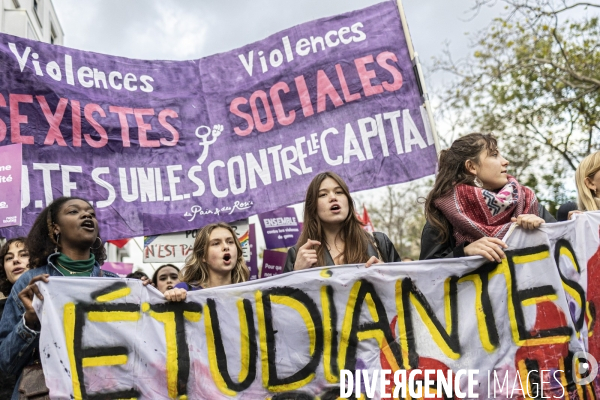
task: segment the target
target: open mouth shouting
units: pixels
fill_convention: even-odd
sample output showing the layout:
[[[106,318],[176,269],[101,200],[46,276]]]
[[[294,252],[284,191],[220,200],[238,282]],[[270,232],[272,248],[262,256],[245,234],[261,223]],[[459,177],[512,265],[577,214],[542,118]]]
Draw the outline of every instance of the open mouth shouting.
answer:
[[[340,213],[341,211],[341,206],[338,204],[334,204],[330,207],[330,211],[336,214]]]
[[[94,223],[91,219],[87,219],[82,222],[81,227],[88,231],[92,232],[95,231],[95,227]]]
[[[232,261],[232,258],[230,253],[225,253],[224,257],[223,255],[223,260],[225,265],[230,265]]]

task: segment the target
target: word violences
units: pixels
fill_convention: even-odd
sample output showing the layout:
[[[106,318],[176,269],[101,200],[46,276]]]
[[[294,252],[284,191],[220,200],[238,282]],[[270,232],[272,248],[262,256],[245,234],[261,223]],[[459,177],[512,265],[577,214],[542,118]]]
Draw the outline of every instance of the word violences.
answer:
[[[75,75],[77,78],[77,83],[84,88],[100,88],[105,89],[135,91],[140,90],[147,93],[151,93],[154,89],[151,83],[155,79],[145,74],[138,76],[130,72],[123,73],[115,70],[107,72],[87,66],[74,67],[72,57],[69,55],[65,54],[62,69],[56,60],[48,61],[45,66],[45,71],[48,76],[57,82],[61,82],[64,74],[64,78],[67,84],[75,86]],[[16,58],[22,73],[29,61],[32,65],[37,76],[45,76],[39,56],[36,52],[31,53],[31,47],[27,47],[20,53],[15,43],[8,43],[9,48]]]
[[[285,61],[289,63],[294,60],[294,54],[304,57],[311,53],[315,53],[340,45],[347,45],[353,42],[360,42],[366,40],[366,34],[360,30],[365,26],[360,21],[349,27],[345,26],[337,30],[332,30],[328,32],[323,36],[310,36],[310,39],[306,38],[302,38],[297,41],[293,48],[287,35],[282,38],[282,43],[285,55]],[[253,76],[255,60],[254,55],[254,49],[246,54],[237,55],[249,76]],[[282,51],[276,48],[269,53],[269,64],[272,68],[276,68],[282,65],[284,61],[284,57]],[[264,54],[264,50],[258,50],[257,55],[261,68],[261,72],[264,73],[268,71],[267,59]]]

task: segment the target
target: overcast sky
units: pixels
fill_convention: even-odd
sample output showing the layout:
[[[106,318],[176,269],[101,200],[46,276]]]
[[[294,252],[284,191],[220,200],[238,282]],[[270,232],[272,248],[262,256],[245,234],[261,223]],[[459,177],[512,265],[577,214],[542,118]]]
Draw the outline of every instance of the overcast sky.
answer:
[[[53,0],[65,37],[64,45],[82,50],[132,58],[174,60],[195,59],[231,50],[262,39],[281,30],[309,21],[367,7],[381,1],[376,0],[170,0]],[[433,93],[442,89],[443,82],[450,77],[439,74],[433,76],[430,71],[434,57],[439,57],[447,42],[455,58],[467,56],[470,39],[466,32],[475,33],[487,25],[498,13],[492,9],[485,9],[475,17],[470,10],[475,0],[405,0],[404,6],[414,46],[420,57],[426,72],[425,77],[429,91]],[[142,266],[141,253],[133,249],[132,260],[138,267]],[[376,197],[377,190],[358,194],[359,206],[361,199]],[[153,270],[148,264],[144,268],[148,274]],[[295,207],[302,219],[300,207]]]
[[[236,0],[126,0],[53,0],[65,35],[65,45],[83,50],[132,58],[173,60],[194,59],[231,50],[264,38],[281,30],[312,20],[363,8],[381,2],[377,0]],[[473,19],[470,10],[475,0],[405,0],[404,6],[415,48],[427,71],[431,66],[433,57],[440,55],[445,43],[449,42],[452,52],[460,57],[467,55],[469,39],[465,32],[475,32],[487,25],[496,14],[496,10],[486,9]],[[425,75],[431,90],[440,90],[442,76],[432,77],[430,73]]]

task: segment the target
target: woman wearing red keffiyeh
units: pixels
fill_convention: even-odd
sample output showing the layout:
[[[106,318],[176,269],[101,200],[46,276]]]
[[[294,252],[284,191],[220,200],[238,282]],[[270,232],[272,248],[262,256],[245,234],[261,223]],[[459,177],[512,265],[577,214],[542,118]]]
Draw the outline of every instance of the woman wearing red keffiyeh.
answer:
[[[509,162],[500,155],[495,138],[490,134],[472,133],[454,141],[450,148],[440,152],[439,171],[433,188],[426,199],[425,210],[427,221],[422,234],[420,259],[431,259],[480,255],[491,261],[500,262],[504,255],[503,249],[508,246],[501,240],[514,221],[524,229],[535,229],[545,222],[555,222],[554,218],[539,204],[532,190],[520,184],[506,172]]]

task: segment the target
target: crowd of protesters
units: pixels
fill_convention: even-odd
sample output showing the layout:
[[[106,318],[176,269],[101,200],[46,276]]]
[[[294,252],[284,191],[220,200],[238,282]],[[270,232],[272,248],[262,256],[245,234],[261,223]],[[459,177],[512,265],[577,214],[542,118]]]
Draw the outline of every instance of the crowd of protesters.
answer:
[[[40,366],[38,345],[41,326],[32,304],[34,296],[44,300],[36,284],[53,276],[74,277],[118,277],[100,268],[107,255],[100,236],[101,221],[97,220],[92,206],[86,199],[61,196],[39,214],[27,238],[11,238],[0,249],[0,291],[5,297],[0,303],[0,398],[25,399],[37,380],[43,380],[43,372]],[[438,175],[425,203],[426,224],[422,233],[420,260],[479,255],[491,261],[501,261],[507,246],[501,239],[513,223],[529,231],[556,220],[539,202],[535,194],[509,174],[509,162],[503,158],[495,138],[489,134],[473,133],[455,140],[450,147],[440,153]],[[331,172],[317,174],[308,187],[304,204],[304,224],[298,243],[289,249],[284,269],[286,273],[314,267],[364,263],[366,267],[376,264],[402,261],[386,233],[366,233],[356,215],[350,190],[341,176]],[[249,278],[240,243],[231,227],[223,223],[206,225],[197,234],[192,252],[182,270],[171,264],[160,265],[151,278],[139,271],[126,276],[156,287],[170,301],[186,300],[187,292],[243,282]],[[576,172],[578,202],[568,204],[558,213],[561,220],[571,218],[574,213],[600,210],[600,151],[583,159]],[[36,398],[48,398],[47,393],[36,386]]]

